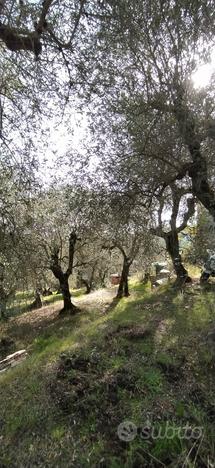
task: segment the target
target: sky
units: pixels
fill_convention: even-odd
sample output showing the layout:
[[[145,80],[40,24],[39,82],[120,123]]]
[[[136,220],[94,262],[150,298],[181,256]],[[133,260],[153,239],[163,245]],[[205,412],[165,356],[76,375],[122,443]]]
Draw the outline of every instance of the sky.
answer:
[[[56,167],[54,168],[57,158],[62,157],[66,152],[70,152],[72,154],[73,151],[84,153],[84,147],[87,141],[89,133],[87,116],[74,111],[71,115],[69,126],[69,133],[63,122],[56,128],[50,129],[50,136],[49,143],[45,152],[45,154],[41,155],[40,161],[43,167],[41,175],[44,182],[47,182],[56,172]],[[198,69],[192,76],[192,80],[195,88],[198,89],[202,88],[208,85],[212,76],[215,71],[215,49],[211,54],[211,59],[210,63],[201,65]]]
[[[198,69],[192,76],[192,80],[196,89],[198,88],[202,88],[208,85],[209,85],[212,75],[215,71],[215,50],[212,50],[211,55],[211,59],[210,63],[205,64],[201,65]]]
[[[50,124],[48,144],[44,154],[43,151],[39,156],[40,167],[39,170],[39,177],[45,185],[50,183],[52,178],[56,175],[56,161],[63,157],[66,153],[70,154],[72,160],[72,154],[78,151],[83,155],[85,151],[84,146],[87,140],[88,130],[87,128],[88,124],[86,116],[75,111],[71,113],[69,121],[67,121],[67,125],[63,122],[53,128]],[[63,174],[64,168],[61,172],[61,167],[58,167],[59,177]]]

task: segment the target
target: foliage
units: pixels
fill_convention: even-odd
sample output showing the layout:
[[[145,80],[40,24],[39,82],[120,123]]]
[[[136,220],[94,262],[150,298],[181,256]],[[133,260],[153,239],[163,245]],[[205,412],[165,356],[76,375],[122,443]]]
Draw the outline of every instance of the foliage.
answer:
[[[213,252],[215,247],[214,224],[213,219],[203,207],[198,206],[197,216],[195,228],[195,232],[192,236],[190,246],[187,253],[187,258],[194,263],[200,264],[202,266],[205,261],[208,257],[207,251]]]
[[[214,152],[215,129],[214,118],[214,75],[206,88],[200,90],[193,85],[192,76],[201,63],[208,62],[214,47],[214,6],[211,0],[202,1],[173,0],[166,2],[134,0],[41,0],[37,1],[1,0],[0,5],[0,139],[1,143],[0,182],[0,303],[3,318],[7,317],[6,307],[19,316],[0,324],[2,332],[12,338],[15,348],[27,347],[30,355],[21,366],[1,375],[1,466],[13,466],[15,445],[17,466],[97,466],[124,467],[168,465],[181,466],[205,466],[214,460],[214,445],[212,441],[214,408],[214,351],[207,342],[206,336],[213,318],[213,292],[185,285],[189,272],[183,265],[180,250],[180,236],[192,231],[192,246],[186,257],[188,261],[200,262],[207,248],[215,248],[211,227],[215,219]],[[176,435],[170,442],[167,436],[155,441],[149,429],[149,440],[137,439],[130,444],[117,440],[116,431],[119,423],[129,419],[137,424],[137,434],[150,415],[152,426],[163,430],[167,424],[175,432],[187,421],[205,428],[201,440],[182,440]],[[171,257],[180,289],[163,287],[151,294],[146,285],[129,282],[129,271],[140,272],[164,254],[164,247]],[[95,288],[107,286],[109,275],[114,272],[121,275],[117,297],[111,302],[115,289],[95,292],[87,297],[78,296]],[[32,295],[51,287],[61,294],[47,296],[39,312],[30,312]],[[68,317],[57,317],[62,298]],[[77,286],[75,303],[71,303],[71,284]],[[76,123],[77,111],[80,134],[75,144]],[[60,128],[63,132],[61,149],[58,139]],[[86,138],[81,139],[82,125],[87,131]],[[197,203],[197,224],[193,218]],[[83,307],[87,310],[77,310],[76,304]],[[0,346],[8,340],[3,336]]]

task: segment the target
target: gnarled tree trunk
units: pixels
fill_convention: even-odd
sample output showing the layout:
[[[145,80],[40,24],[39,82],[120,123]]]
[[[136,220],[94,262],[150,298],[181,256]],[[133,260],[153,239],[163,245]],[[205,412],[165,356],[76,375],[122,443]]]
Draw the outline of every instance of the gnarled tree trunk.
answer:
[[[157,228],[151,230],[151,232],[158,236],[163,238],[165,242],[167,251],[171,258],[175,272],[177,277],[176,284],[179,286],[187,282],[191,282],[192,280],[189,276],[187,271],[183,265],[180,253],[179,244],[179,240],[178,236],[186,227],[189,219],[194,215],[195,211],[195,200],[193,197],[186,200],[187,206],[187,210],[184,212],[183,217],[181,224],[177,227],[177,220],[179,212],[180,202],[182,197],[190,192],[183,188],[177,187],[176,183],[171,183],[170,187],[172,194],[172,209],[170,222],[170,226],[171,230],[167,232],[163,229],[162,219],[162,215],[164,207],[164,198],[161,197],[159,200],[160,206],[158,213],[158,218],[159,224]],[[165,191],[165,185],[164,188]]]
[[[189,151],[192,161],[188,170],[188,174],[192,181],[192,192],[209,212],[215,221],[215,193],[209,183],[208,174],[207,161],[202,152],[201,145],[201,138],[198,133],[195,116],[193,115],[192,110],[187,107],[185,99],[185,92],[183,88],[178,85],[177,92],[177,98],[174,105],[174,113],[177,120],[181,136]],[[209,133],[207,136],[211,136]]]
[[[93,282],[96,268],[97,262],[92,266],[92,269],[89,279],[86,279],[81,277],[81,281],[82,283],[86,288],[85,294],[88,294],[92,291],[93,287]]]
[[[128,260],[128,258],[124,255],[122,272],[120,281],[117,294],[117,298],[127,297],[129,296],[128,279],[130,264],[131,264]]]
[[[54,248],[51,257],[50,269],[54,275],[58,280],[60,284],[60,289],[62,293],[63,297],[64,304],[63,308],[60,312],[60,314],[75,314],[78,310],[76,306],[71,302],[71,296],[69,288],[69,278],[72,273],[73,269],[73,264],[75,251],[75,247],[77,240],[77,235],[72,231],[69,238],[69,256],[68,267],[66,271],[67,272],[63,272],[60,261],[59,256],[59,248]]]
[[[166,233],[165,238],[166,247],[167,251],[171,258],[176,275],[177,279],[176,280],[176,285],[180,285],[191,281],[191,279],[189,276],[187,271],[183,265],[180,253],[179,247],[179,243],[178,234],[177,230],[173,230],[173,231]]]
[[[63,301],[64,303],[63,308],[61,311],[61,313],[68,313],[66,312],[73,314],[76,312],[76,307],[71,301],[71,294],[69,288],[69,278],[67,274],[63,272],[59,279],[60,285],[60,289],[63,297]]]
[[[30,310],[32,310],[42,308],[42,302],[40,292],[37,288],[35,291],[34,298],[34,300],[32,304],[30,304]]]

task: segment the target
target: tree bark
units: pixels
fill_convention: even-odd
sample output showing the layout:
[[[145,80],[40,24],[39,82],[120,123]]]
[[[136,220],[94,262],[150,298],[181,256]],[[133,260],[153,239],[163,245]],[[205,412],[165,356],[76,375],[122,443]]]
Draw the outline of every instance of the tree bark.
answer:
[[[130,294],[129,295],[128,279],[130,264],[126,256],[125,257],[124,255],[122,272],[120,281],[117,294],[117,298],[128,297]]]
[[[91,283],[84,279],[81,279],[82,283],[86,288],[85,294],[89,294],[91,292],[92,288],[92,283]]]
[[[102,288],[105,288],[106,284],[105,285],[105,280],[107,275],[107,271],[109,270],[106,270],[100,274],[100,283]]]
[[[143,284],[147,284],[150,279],[150,273],[149,272],[145,272],[143,280],[142,279]]]
[[[1,263],[0,264],[0,319],[6,319],[6,311],[7,299],[7,295],[5,291],[4,284],[4,279],[5,265]]]
[[[63,272],[60,262],[59,255],[59,248],[54,248],[51,256],[50,269],[54,275],[58,280],[60,284],[60,289],[62,293],[63,297],[64,304],[63,308],[60,312],[60,314],[75,314],[78,310],[76,306],[71,302],[71,296],[69,288],[69,278],[72,273],[76,242],[78,241],[76,233],[71,231],[69,239],[69,254],[68,267],[66,271],[67,272]]]
[[[8,318],[7,313],[7,307],[9,299],[14,295],[15,291],[15,289],[13,289],[8,293],[6,293],[4,288],[0,283],[0,320],[1,318],[5,320]]]
[[[167,251],[171,258],[175,272],[177,277],[176,284],[180,285],[192,281],[183,265],[180,253],[179,245],[179,241],[178,234],[183,231],[186,227],[189,219],[194,215],[195,211],[195,200],[193,197],[187,199],[187,210],[184,212],[183,217],[181,224],[177,228],[177,218],[179,213],[179,209],[181,198],[189,192],[185,189],[177,187],[176,183],[171,183],[170,187],[172,194],[172,209],[170,222],[170,226],[171,230],[167,232],[163,230],[162,219],[162,214],[164,207],[164,198],[159,198],[160,206],[158,213],[159,224],[157,228],[151,230],[152,233],[158,236],[163,238],[165,242]]]
[[[92,267],[92,269],[89,279],[85,279],[81,277],[81,281],[84,285],[86,287],[86,291],[85,294],[89,294],[92,291],[93,287],[93,282],[96,268],[97,264],[97,260],[96,262]]]
[[[176,275],[177,279],[176,280],[176,285],[180,285],[185,283],[187,282],[191,282],[191,278],[189,276],[187,271],[183,265],[179,249],[179,243],[178,234],[177,230],[173,230],[173,231],[166,233],[164,238],[166,244],[166,248],[171,258]]]
[[[76,310],[77,310],[76,306],[72,303],[71,298],[71,294],[69,288],[69,278],[67,274],[63,273],[62,272],[62,276],[59,279],[60,285],[60,289],[63,297],[63,301],[64,303],[63,308],[60,312],[61,314],[64,313],[75,314]]]
[[[30,308],[31,310],[36,309],[42,308],[42,302],[40,293],[38,289],[36,289],[34,297],[35,298],[33,302],[30,306]]]
[[[6,300],[1,298],[0,299],[0,321],[1,319],[5,320],[7,316],[6,313]]]
[[[45,32],[47,28],[47,24],[46,17],[53,2],[53,0],[43,0],[42,5],[40,16],[38,22],[34,24],[35,28],[32,32],[26,29],[24,33],[18,28],[11,27],[9,24],[3,24],[0,20],[0,37],[8,49],[12,51],[19,51],[26,50],[34,53],[37,58],[42,50],[41,35]],[[0,14],[4,7],[5,0],[0,5]]]
[[[208,178],[208,171],[206,158],[204,156],[201,149],[201,139],[196,129],[195,117],[190,109],[188,108],[184,99],[184,89],[177,89],[177,98],[174,105],[174,113],[178,123],[180,133],[184,143],[188,148],[191,158],[193,162],[188,170],[188,174],[192,181],[192,192],[209,212],[215,221],[215,194],[210,186]]]

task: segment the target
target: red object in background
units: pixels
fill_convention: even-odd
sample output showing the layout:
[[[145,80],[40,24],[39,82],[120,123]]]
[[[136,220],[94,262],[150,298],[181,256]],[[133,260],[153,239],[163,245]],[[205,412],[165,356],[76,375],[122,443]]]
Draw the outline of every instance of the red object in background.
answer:
[[[112,274],[111,277],[111,284],[114,285],[118,285],[120,283],[121,277],[120,275],[116,274]]]

